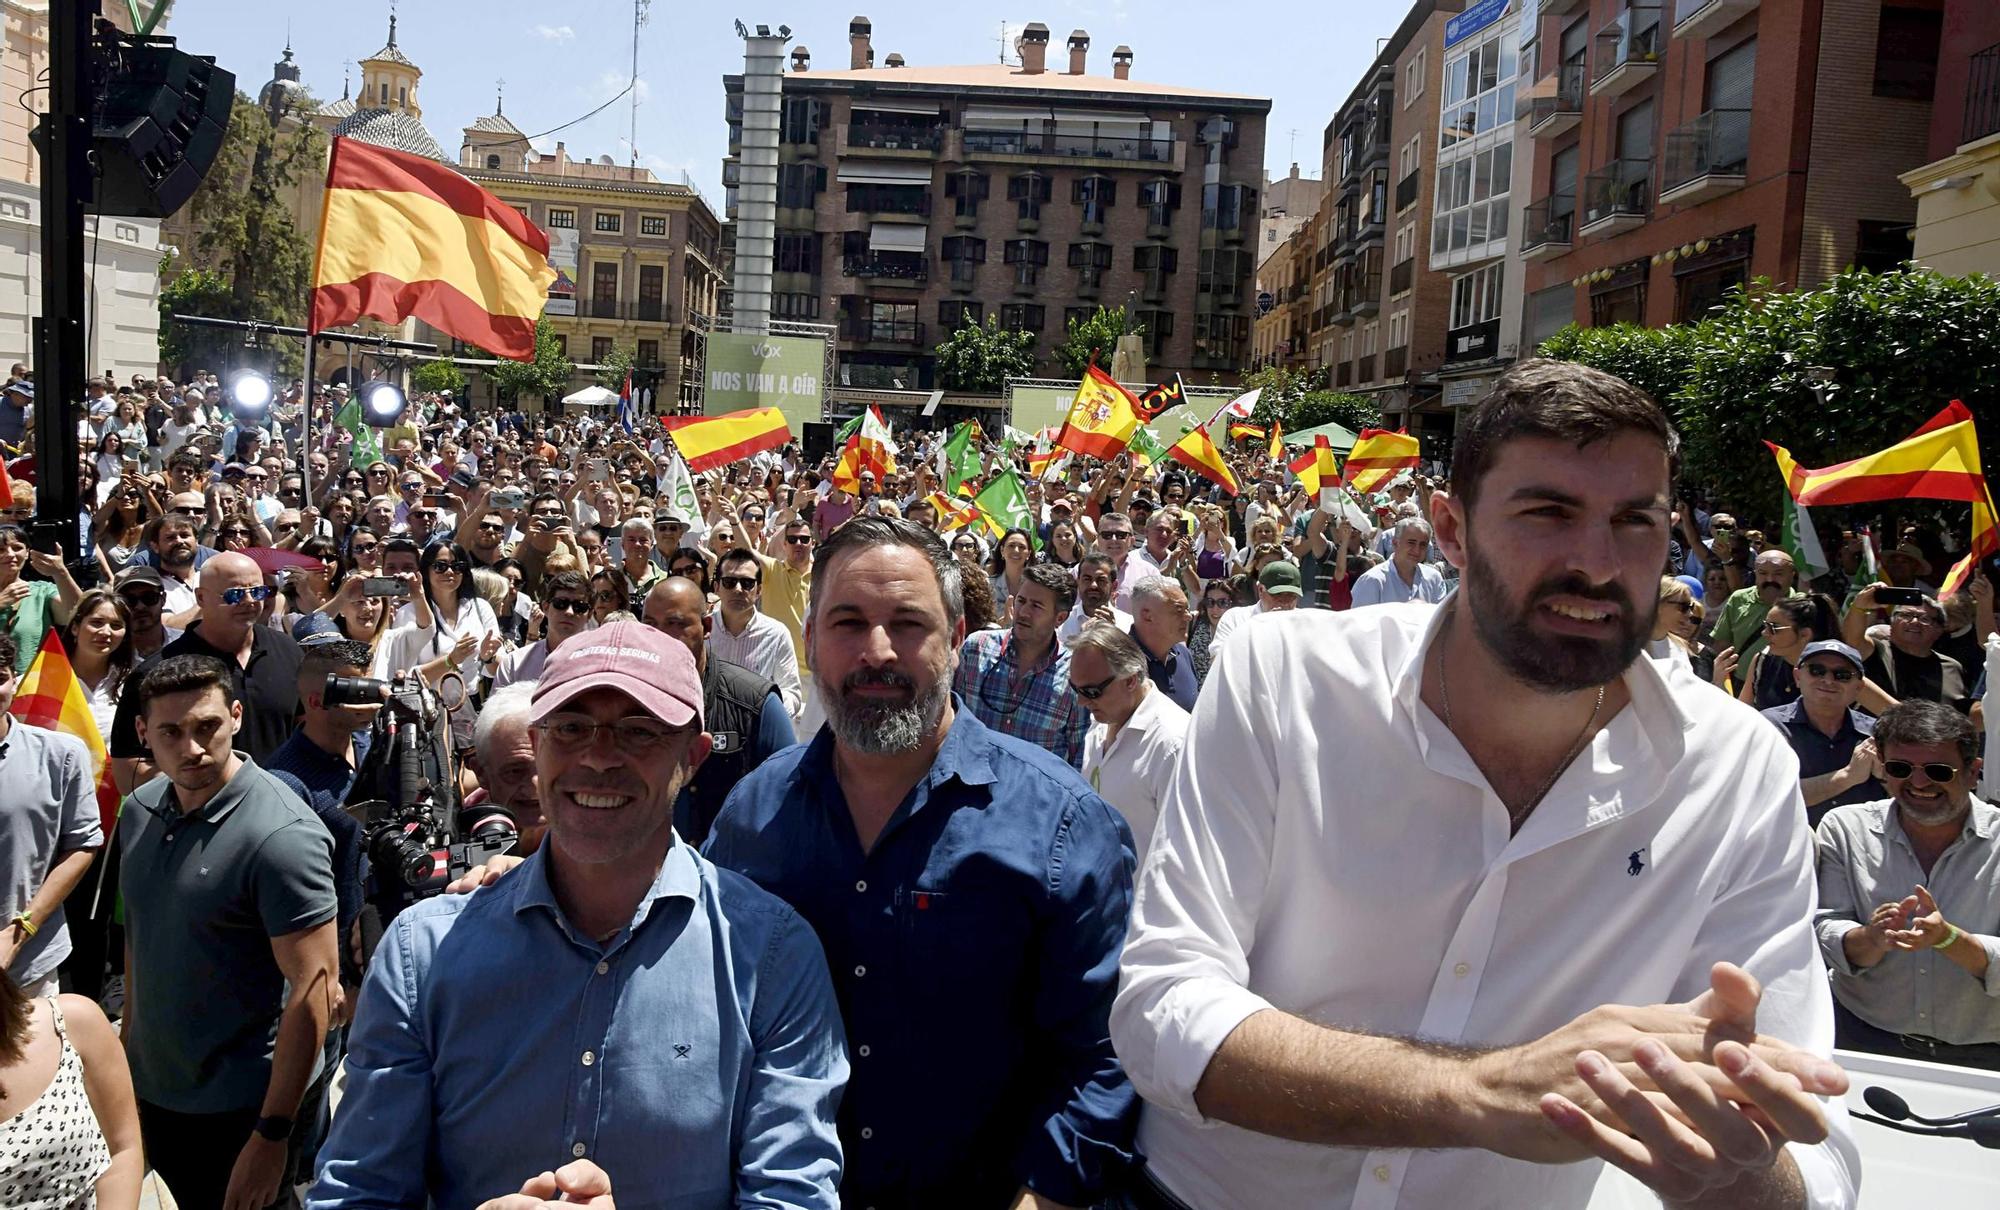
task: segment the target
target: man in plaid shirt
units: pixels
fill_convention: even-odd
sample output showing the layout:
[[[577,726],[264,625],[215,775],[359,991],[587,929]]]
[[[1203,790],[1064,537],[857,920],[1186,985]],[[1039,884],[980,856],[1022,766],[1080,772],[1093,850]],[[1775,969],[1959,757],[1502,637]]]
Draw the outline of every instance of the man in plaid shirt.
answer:
[[[1014,622],[1011,629],[983,631],[969,636],[961,647],[954,689],[974,715],[989,728],[1037,745],[1079,768],[1091,719],[1073,694],[1069,679],[1070,655],[1056,639],[1057,629],[1072,607],[1076,586],[1070,573],[1052,564],[1034,564],[1026,570],[1024,583],[1013,599]]]

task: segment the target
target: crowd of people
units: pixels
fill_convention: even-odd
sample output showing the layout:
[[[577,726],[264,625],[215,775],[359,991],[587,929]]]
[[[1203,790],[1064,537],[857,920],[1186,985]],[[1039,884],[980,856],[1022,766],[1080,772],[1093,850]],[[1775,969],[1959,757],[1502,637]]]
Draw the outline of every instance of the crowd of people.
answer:
[[[1666,416],[1623,381],[1569,364],[1523,362],[1465,419],[1448,463],[1411,467],[1373,497],[1305,486],[1259,446],[1230,453],[1237,494],[1175,464],[1068,457],[1030,477],[1025,453],[986,440],[972,481],[944,482],[943,433],[899,433],[894,469],[836,484],[837,455],[787,445],[693,477],[694,507],[674,503],[672,439],[660,425],[482,409],[436,394],[366,438],[333,423],[345,389],[286,392],[268,414],[232,414],[214,377],[91,384],[78,423],[83,512],[61,555],[30,548],[31,466],[0,516],[0,697],[57,633],[100,734],[122,811],[102,818],[83,742],[0,715],[0,907],[0,1206],[131,1208],[150,1169],[184,1210],[506,1204],[1211,1208],[1338,1204],[1582,1206],[1602,1159],[1689,1205],[1851,1205],[1861,1176],[1833,1046],[2000,1070],[2000,813],[1976,796],[1993,594],[1985,569],[1942,599],[1943,524],[1840,532],[1823,576],[1727,511],[1730,484],[1684,489]],[[439,705],[440,797],[511,818],[515,849],[408,903],[354,805],[380,796],[408,720],[328,678],[420,683]],[[959,523],[950,504],[1008,468],[1026,483],[1025,524]],[[0,394],[0,443],[23,446],[39,417],[21,367]]]

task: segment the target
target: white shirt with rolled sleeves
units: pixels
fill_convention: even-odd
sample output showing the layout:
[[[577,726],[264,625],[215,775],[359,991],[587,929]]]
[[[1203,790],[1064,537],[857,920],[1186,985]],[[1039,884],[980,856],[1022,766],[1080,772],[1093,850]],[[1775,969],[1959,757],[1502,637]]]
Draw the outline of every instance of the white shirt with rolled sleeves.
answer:
[[[1715,961],[1739,962],[1765,985],[1758,1029],[1825,1056],[1833,1034],[1825,971],[1814,939],[1814,857],[1793,756],[1777,732],[1679,667],[1639,658],[1624,675],[1631,696],[1511,838],[1506,810],[1456,738],[1418,698],[1424,656],[1443,610],[1410,604],[1338,613],[1314,610],[1253,619],[1215,658],[1140,875],[1110,1033],[1144,1105],[1138,1142],[1158,1180],[1183,1200],[1206,1210],[1265,1210],[1269,1207],[1584,1207],[1602,1164],[1538,1165],[1483,1151],[1338,1148],[1279,1139],[1199,1117],[1193,1093],[1216,1049],[1246,1017],[1269,1007],[1336,1028],[1497,1047],[1540,1037],[1599,1005],[1685,1002],[1707,989]],[[1842,1103],[1823,1101],[1833,1134],[1823,1145],[1791,1148],[1815,1208],[1853,1205],[1860,1169]]]
[[[1107,745],[1105,738],[1110,728],[1104,723],[1094,723],[1087,733],[1081,773],[1094,791],[1120,813],[1133,833],[1137,857],[1143,859],[1185,738],[1191,716],[1158,688],[1147,682],[1144,694],[1131,716]]]
[[[717,604],[711,614],[712,624],[706,640],[707,650],[717,657],[742,666],[776,683],[786,710],[795,726],[800,722],[804,704],[800,671],[791,632],[781,622],[755,609],[740,635],[731,635],[724,622],[721,606]]]

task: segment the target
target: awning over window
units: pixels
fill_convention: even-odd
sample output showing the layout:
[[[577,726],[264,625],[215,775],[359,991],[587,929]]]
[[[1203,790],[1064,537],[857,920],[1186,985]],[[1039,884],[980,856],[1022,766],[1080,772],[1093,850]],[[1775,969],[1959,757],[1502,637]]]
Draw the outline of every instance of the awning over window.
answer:
[[[927,186],[931,180],[931,166],[926,163],[852,161],[841,164],[837,171],[837,182],[865,184],[920,185]]]
[[[1003,131],[1021,131],[1027,122],[1040,122],[1050,118],[1050,112],[1046,109],[1011,106],[994,106],[973,104],[966,107],[963,119],[963,128],[970,130]]]
[[[872,252],[922,252],[925,246],[927,228],[922,225],[878,222],[871,224],[869,246]]]
[[[856,99],[851,104],[852,109],[883,113],[915,114],[934,116],[940,112],[940,106],[936,103],[927,103],[910,100],[866,100]]]
[[[1085,124],[1143,126],[1148,125],[1151,120],[1145,113],[1135,112],[1072,110],[1057,109],[1053,111],[1054,120],[1066,124]]]

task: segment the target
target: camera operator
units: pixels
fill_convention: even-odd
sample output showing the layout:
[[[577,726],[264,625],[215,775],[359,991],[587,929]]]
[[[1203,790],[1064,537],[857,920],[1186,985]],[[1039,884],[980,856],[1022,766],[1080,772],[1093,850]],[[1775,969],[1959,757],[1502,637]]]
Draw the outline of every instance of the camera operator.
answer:
[[[482,708],[474,728],[472,762],[487,802],[511,812],[519,827],[519,839],[512,854],[523,857],[535,851],[547,829],[536,778],[534,752],[528,713],[537,681],[520,680],[494,692]],[[468,795],[468,808],[478,800]]]

